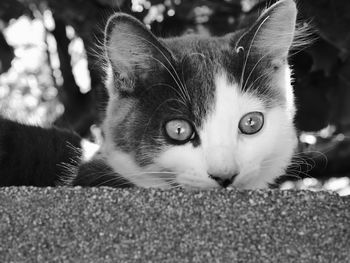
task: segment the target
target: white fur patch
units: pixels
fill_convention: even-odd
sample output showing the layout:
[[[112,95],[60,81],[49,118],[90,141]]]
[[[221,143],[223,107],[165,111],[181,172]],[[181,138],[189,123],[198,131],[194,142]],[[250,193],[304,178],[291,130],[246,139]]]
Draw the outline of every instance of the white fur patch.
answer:
[[[128,154],[117,150],[115,150],[109,154],[108,153],[107,160],[108,164],[112,167],[115,172],[121,175],[135,185],[141,187],[148,188],[152,187],[159,188],[169,188],[170,184],[166,180],[168,175],[166,172],[162,173],[162,169],[160,167],[156,167],[152,165],[147,167],[142,168],[136,163],[132,154]]]
[[[280,89],[285,90],[286,104],[286,111],[290,120],[293,120],[296,110],[295,108],[294,97],[293,89],[290,83],[291,83],[291,79],[290,74],[291,76],[291,71],[289,67],[287,66],[286,65],[283,74],[282,73],[279,80],[277,77],[277,82],[280,82],[276,85],[279,85]]]
[[[82,157],[82,161],[86,162],[92,159],[93,157],[98,151],[100,147],[100,145],[93,143],[85,139],[83,139],[82,141],[81,139]]]
[[[192,144],[188,143],[185,145],[174,146],[163,152],[159,157],[155,159],[155,163],[159,166],[164,167],[168,169],[177,173],[176,182],[186,188],[201,188],[203,189],[217,187],[219,186],[211,179],[207,175],[207,168],[204,154],[202,148],[200,147],[195,148]]]

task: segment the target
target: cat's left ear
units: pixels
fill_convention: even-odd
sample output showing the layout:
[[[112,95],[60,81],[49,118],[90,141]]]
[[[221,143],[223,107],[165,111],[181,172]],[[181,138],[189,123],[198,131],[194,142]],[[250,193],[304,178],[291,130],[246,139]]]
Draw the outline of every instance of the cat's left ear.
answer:
[[[146,26],[136,19],[129,15],[122,13],[117,13],[108,20],[105,32],[105,48],[108,59],[112,67],[114,75],[118,78],[123,79],[130,79],[132,80],[139,79],[143,80],[148,79],[153,76],[158,77],[161,69],[170,69],[174,59],[171,53],[160,40],[157,39]]]
[[[286,59],[289,51],[292,45],[295,33],[297,10],[295,2],[292,0],[280,0],[269,8],[259,17],[257,21],[248,31],[245,35],[243,35],[236,45],[236,52],[243,48],[244,51],[250,55],[254,55],[267,57],[274,61],[278,64]]]

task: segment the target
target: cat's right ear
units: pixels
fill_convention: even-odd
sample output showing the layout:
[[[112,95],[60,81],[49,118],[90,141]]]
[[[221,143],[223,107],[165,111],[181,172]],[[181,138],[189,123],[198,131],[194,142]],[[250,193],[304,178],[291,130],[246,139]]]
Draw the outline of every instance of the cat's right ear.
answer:
[[[289,51],[292,45],[295,34],[296,21],[297,11],[295,2],[292,0],[280,0],[264,11],[253,26],[238,40],[235,47],[236,51],[243,50],[247,55],[254,55],[259,58],[264,57],[269,57],[273,63],[278,65],[282,62],[286,60]]]
[[[170,64],[172,64],[173,58],[170,52],[150,31],[146,26],[136,19],[129,15],[121,13],[116,13],[108,20],[105,32],[105,49],[107,57],[112,67],[114,77],[120,80],[132,80],[131,83],[136,79],[141,81],[148,79],[150,74],[157,74],[161,68],[170,68]]]

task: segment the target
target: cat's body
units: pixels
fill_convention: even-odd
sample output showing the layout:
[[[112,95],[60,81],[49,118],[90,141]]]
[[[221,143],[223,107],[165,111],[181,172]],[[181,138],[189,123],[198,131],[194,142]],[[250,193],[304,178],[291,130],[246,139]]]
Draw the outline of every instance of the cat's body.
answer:
[[[218,37],[187,36],[167,39],[158,39],[142,24],[130,16],[123,14],[116,14],[109,19],[106,29],[105,42],[107,79],[106,84],[109,94],[109,99],[103,129],[104,138],[100,151],[90,162],[82,164],[78,173],[71,178],[71,184],[87,186],[105,185],[119,187],[133,185],[144,187],[170,188],[175,187],[207,189],[232,186],[240,188],[265,188],[284,172],[291,160],[296,143],[296,134],[293,122],[295,111],[291,80],[287,57],[292,44],[295,32],[296,8],[293,0],[283,0],[274,5],[262,14],[258,20],[250,29]]]

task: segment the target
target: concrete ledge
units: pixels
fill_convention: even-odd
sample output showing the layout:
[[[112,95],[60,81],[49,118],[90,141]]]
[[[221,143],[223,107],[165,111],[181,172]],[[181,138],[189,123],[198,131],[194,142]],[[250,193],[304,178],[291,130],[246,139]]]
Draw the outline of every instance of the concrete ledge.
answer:
[[[343,197],[325,192],[263,190],[255,191],[237,191],[233,190],[196,192],[184,192],[180,190],[162,191],[131,188],[127,189],[93,188],[47,188],[11,187],[0,189],[0,262],[119,262],[123,261],[144,262],[350,262],[350,197]]]

